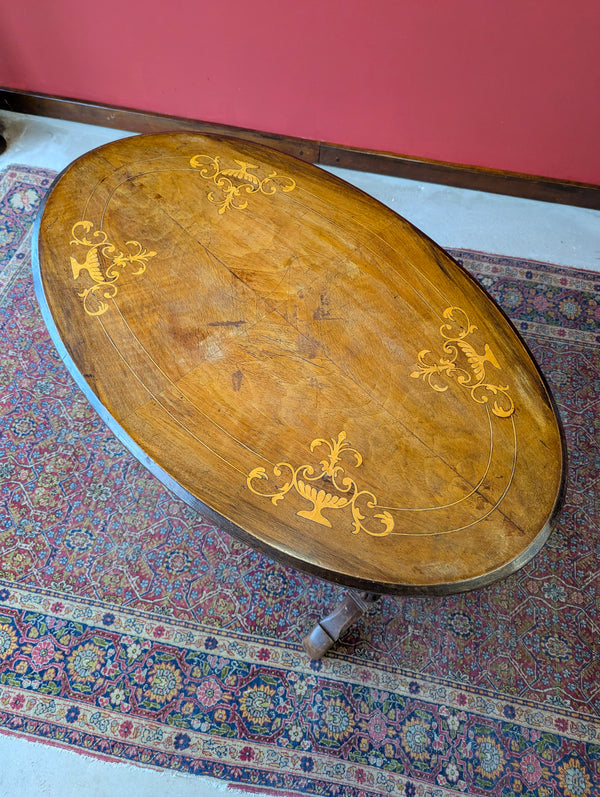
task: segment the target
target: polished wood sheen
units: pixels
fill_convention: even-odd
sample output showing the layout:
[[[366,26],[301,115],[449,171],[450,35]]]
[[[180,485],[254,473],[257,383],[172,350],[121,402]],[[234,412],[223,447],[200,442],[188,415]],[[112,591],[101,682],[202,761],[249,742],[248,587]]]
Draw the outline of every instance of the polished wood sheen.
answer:
[[[390,209],[316,167],[254,143],[188,133],[137,136],[106,145],[80,158],[59,177],[38,220],[37,290],[46,321],[63,358],[98,411],[136,455],[172,490],[219,521],[221,527],[279,560],[328,579],[373,593],[450,592],[479,587],[518,569],[543,545],[561,501],[564,464],[562,436],[550,393],[532,357],[509,321],[482,288],[445,252]]]

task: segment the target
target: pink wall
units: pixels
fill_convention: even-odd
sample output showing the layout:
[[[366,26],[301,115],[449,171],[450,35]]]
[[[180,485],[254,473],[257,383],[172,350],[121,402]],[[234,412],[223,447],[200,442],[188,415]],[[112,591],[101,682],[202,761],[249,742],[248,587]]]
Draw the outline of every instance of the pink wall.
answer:
[[[600,56],[600,8],[597,0],[294,0],[55,0],[0,0],[0,85],[20,89],[181,116],[408,155],[600,184]]]

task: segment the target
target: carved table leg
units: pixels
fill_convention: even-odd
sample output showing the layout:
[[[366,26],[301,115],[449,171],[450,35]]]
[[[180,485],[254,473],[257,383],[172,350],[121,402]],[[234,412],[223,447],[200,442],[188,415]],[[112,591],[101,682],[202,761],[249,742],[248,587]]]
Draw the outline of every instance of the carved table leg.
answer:
[[[358,620],[367,609],[369,604],[379,599],[379,595],[364,592],[360,593],[353,590],[349,590],[333,612],[321,620],[303,640],[303,647],[312,659],[320,659],[348,629],[352,625]]]

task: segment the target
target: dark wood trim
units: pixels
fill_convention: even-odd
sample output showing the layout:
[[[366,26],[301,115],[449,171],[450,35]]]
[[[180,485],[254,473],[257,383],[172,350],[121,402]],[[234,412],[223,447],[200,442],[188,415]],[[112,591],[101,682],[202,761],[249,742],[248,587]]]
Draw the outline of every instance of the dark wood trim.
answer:
[[[173,131],[190,131],[241,138],[271,147],[311,163],[317,163],[319,159],[319,144],[315,141],[220,124],[117,107],[89,103],[81,101],[11,90],[0,88],[0,109],[14,112],[102,126],[134,133],[153,133]]]
[[[395,155],[390,153],[372,152],[333,145],[322,144],[320,148],[320,164],[429,182],[467,189],[595,209],[600,209],[600,186],[584,183],[571,182],[510,172]]]
[[[69,99],[0,87],[0,109],[108,127],[136,133],[188,130],[242,138],[269,146],[308,162],[429,182],[480,191],[600,210],[600,186],[592,184],[424,159],[391,153],[359,149],[346,146],[227,125]]]

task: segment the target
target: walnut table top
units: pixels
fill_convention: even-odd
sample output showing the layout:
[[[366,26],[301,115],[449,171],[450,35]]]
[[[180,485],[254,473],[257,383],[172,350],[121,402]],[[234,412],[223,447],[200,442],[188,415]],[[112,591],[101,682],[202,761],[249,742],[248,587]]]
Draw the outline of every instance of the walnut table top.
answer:
[[[387,207],[320,169],[252,143],[176,132],[128,138],[94,150],[75,162],[58,178],[37,221],[36,288],[45,319],[63,359],[94,406],[129,449],[172,490],[219,522],[220,526],[278,560],[339,583],[376,593],[453,592],[481,586],[517,570],[541,548],[560,503],[564,471],[563,439],[549,390],[528,350],[504,314],[478,284],[438,246]]]

